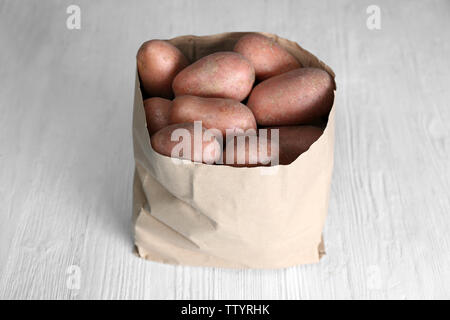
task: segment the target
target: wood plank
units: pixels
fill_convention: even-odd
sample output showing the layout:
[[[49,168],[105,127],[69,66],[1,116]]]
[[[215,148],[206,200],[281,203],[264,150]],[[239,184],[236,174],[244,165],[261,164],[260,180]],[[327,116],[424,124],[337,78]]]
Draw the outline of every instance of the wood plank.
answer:
[[[366,26],[368,1],[215,1],[78,1],[82,16],[81,30],[68,30],[65,25],[67,3],[58,1],[24,3],[10,0],[3,0],[0,4],[0,173],[0,298],[115,299],[376,299],[450,298],[450,137],[448,127],[450,120],[450,72],[450,22],[448,1],[377,1],[382,13],[381,30],[370,31]],[[335,167],[329,215],[325,231],[327,256],[317,265],[300,266],[283,270],[229,270],[162,265],[141,260],[132,254],[131,197],[133,166],[131,131],[135,52],[143,41],[153,38],[168,38],[184,34],[202,35],[230,31],[269,31],[298,42],[332,67],[338,77]],[[80,267],[80,290],[69,290],[67,269],[73,265]]]

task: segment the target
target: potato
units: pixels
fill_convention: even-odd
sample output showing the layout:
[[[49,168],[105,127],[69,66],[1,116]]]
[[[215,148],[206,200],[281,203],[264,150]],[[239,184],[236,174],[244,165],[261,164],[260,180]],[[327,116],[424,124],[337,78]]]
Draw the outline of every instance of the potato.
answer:
[[[189,63],[187,59],[180,50],[168,42],[160,40],[152,40],[144,43],[140,48],[137,54],[137,65],[142,87],[147,94],[152,97],[156,96],[171,99],[173,96],[172,87],[171,87],[173,80],[180,70],[186,67]]]
[[[257,136],[244,135],[228,139],[223,154],[223,162],[227,165],[238,167],[249,167],[264,166],[277,165],[278,163],[277,159],[279,153],[278,142],[271,143],[271,141],[267,139],[262,139]]]
[[[248,34],[239,39],[234,48],[234,51],[240,53],[251,62],[255,69],[255,76],[258,81],[262,81],[269,78],[301,67],[301,65],[298,60],[278,44],[272,39],[263,35],[252,33],[253,34]]]
[[[256,129],[256,121],[250,109],[246,106],[235,100],[219,98],[206,98],[186,95],[177,97],[173,100],[173,105],[170,117],[170,123],[177,123],[201,121],[203,126],[209,129],[217,129],[221,131],[223,137],[226,137],[226,129],[236,130],[241,129],[245,131],[249,129]]]
[[[150,136],[156,132],[164,127],[168,126],[170,124],[169,121],[170,113],[172,106],[172,102],[173,101],[157,97],[144,100],[144,107],[146,116],[147,126]]]
[[[323,130],[320,128],[312,126],[285,126],[283,127],[274,127],[266,128],[268,138],[270,139],[273,129],[278,129],[279,137],[279,163],[284,165],[289,164],[296,160],[298,156],[307,151],[314,142],[323,134]]]
[[[249,98],[247,106],[252,110],[258,124],[264,126],[276,126],[302,124],[307,124],[308,122],[328,114],[332,106],[334,98],[334,80],[326,71],[314,68],[299,68],[263,81],[254,88]]]
[[[221,158],[222,148],[220,144],[213,135],[206,135],[206,129],[193,123],[183,123],[170,125],[161,129],[151,136],[151,144],[153,149],[160,154],[171,157],[185,159],[197,162],[202,162],[211,164],[220,160]],[[199,143],[197,148],[195,143],[198,139]],[[194,137],[194,133],[199,135]]]
[[[241,101],[247,97],[251,90],[255,79],[255,74],[254,69],[250,62],[240,54],[233,52],[217,52],[202,58],[192,64],[180,72],[175,78],[172,85],[175,96],[186,95],[192,95],[204,97],[225,98],[229,98]]]

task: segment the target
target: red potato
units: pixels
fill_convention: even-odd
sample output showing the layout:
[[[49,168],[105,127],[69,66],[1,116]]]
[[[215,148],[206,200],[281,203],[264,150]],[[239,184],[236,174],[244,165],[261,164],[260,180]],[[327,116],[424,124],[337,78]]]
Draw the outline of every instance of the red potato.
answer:
[[[278,165],[279,148],[277,141],[272,142],[267,139],[262,139],[257,136],[245,135],[231,139],[229,138],[223,153],[223,162],[227,165],[237,167],[249,167]]]
[[[221,131],[223,137],[225,137],[227,128],[235,132],[239,129],[245,130],[252,129],[256,130],[256,121],[250,109],[246,106],[235,100],[219,98],[205,98],[188,95],[176,97],[173,102],[173,105],[170,117],[170,123],[180,123],[187,122],[202,121],[202,125],[206,128],[211,129],[217,129]]]
[[[273,127],[267,128],[267,135],[270,140],[271,134],[273,129],[278,129],[279,137],[279,163],[283,165],[289,164],[296,160],[298,156],[307,151],[314,142],[318,140],[323,133],[323,129],[313,126],[286,126],[282,127]]]
[[[189,160],[196,162],[202,162],[210,164],[217,162],[221,159],[222,149],[221,145],[213,135],[204,136],[206,129],[191,123],[184,123],[180,124],[174,124],[163,128],[151,136],[151,144],[153,149],[160,154],[171,157]]]
[[[255,73],[257,81],[262,81],[269,78],[301,67],[301,65],[299,61],[287,51],[279,45],[272,39],[263,35],[252,33],[253,34],[248,34],[239,39],[234,48],[234,51],[239,53],[246,57],[251,62],[255,69]]]
[[[185,95],[192,95],[204,97],[219,98],[228,98],[241,101],[247,97],[251,90],[255,79],[255,72],[253,67],[249,61],[243,56],[234,52],[217,52],[202,58],[192,64],[180,72],[175,78],[172,85],[173,90],[176,96]]]
[[[169,99],[173,97],[172,84],[173,80],[177,74],[189,64],[189,62],[179,49],[168,42],[161,40],[151,40],[144,43],[140,48],[137,54],[137,65],[142,87],[149,96],[157,96]]]
[[[164,127],[169,126],[169,119],[172,106],[172,101],[157,97],[144,100],[144,107],[146,116],[147,126],[150,136],[156,132]]]
[[[249,98],[247,106],[252,110],[258,124],[264,126],[277,126],[303,124],[328,114],[332,106],[334,98],[334,80],[326,71],[315,68],[299,68],[263,81],[254,88]]]

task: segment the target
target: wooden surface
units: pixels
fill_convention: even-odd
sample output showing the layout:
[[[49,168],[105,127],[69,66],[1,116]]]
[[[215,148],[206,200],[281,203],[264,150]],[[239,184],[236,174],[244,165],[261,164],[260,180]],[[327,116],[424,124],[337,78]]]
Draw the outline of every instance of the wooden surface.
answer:
[[[450,89],[450,1],[257,1],[210,1],[22,1],[0,0],[0,298],[124,299],[313,299],[450,298]],[[132,254],[131,197],[133,166],[131,130],[135,53],[141,42],[153,38],[168,38],[184,34],[202,35],[230,31],[269,31],[298,42],[332,67],[338,77],[335,164],[329,214],[325,230],[327,256],[318,264],[273,271],[230,270],[168,266],[140,260]],[[66,29],[66,7],[73,3],[81,7],[81,30]],[[381,8],[381,30],[368,30],[366,7],[373,3]],[[73,279],[80,279],[79,288],[70,284]]]

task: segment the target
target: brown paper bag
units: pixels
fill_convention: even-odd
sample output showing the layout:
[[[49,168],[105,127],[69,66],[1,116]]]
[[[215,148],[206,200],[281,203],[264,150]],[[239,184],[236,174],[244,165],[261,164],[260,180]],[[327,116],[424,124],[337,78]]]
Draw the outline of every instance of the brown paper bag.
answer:
[[[291,164],[272,167],[273,172],[265,172],[258,168],[238,168],[221,165],[209,165],[184,161],[180,164],[174,164],[169,157],[162,156],[152,149],[148,135],[139,80],[137,75],[135,92],[133,130],[134,150],[136,168],[134,182],[134,218],[136,251],[139,256],[149,260],[173,264],[237,268],[282,268],[300,264],[316,263],[325,253],[321,235],[327,213],[333,164],[334,132],[334,106],[331,111],[324,133],[310,148]],[[244,33],[226,33],[204,37],[182,36],[168,41],[177,46],[192,62],[213,52],[231,50],[236,42]],[[295,43],[270,34],[265,34],[273,39],[292,54],[305,66],[322,68],[334,77],[333,71],[314,56]]]

